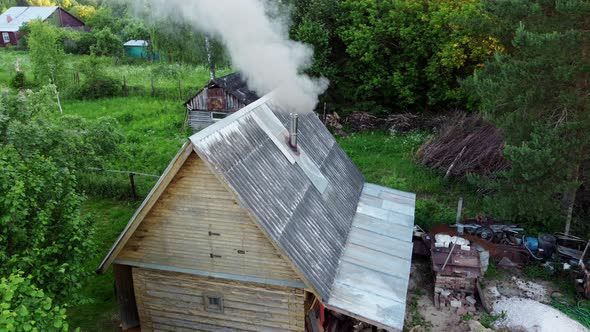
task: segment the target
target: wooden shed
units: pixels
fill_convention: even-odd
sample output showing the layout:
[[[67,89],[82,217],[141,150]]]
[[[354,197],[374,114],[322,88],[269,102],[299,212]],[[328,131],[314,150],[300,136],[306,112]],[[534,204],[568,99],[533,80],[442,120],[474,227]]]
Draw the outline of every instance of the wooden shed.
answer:
[[[226,76],[212,79],[207,85],[185,103],[188,113],[187,119],[192,130],[196,132],[226,117],[253,102],[259,98],[255,92],[251,91],[239,73],[233,73]]]
[[[101,274],[113,265],[123,328],[139,327],[144,331],[306,331],[306,318],[319,303],[330,310],[353,317],[390,331],[402,331],[411,259],[415,195],[368,183],[314,113],[301,115],[295,130],[289,131],[290,116],[274,104],[272,95],[268,95],[192,136],[182,148],[128,224],[97,270]],[[288,144],[290,132],[299,134],[297,144]]]

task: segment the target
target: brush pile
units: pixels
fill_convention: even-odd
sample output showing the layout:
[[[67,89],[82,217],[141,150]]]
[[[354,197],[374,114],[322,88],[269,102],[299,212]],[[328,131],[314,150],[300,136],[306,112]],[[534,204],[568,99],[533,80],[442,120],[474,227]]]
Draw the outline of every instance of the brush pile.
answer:
[[[502,153],[505,141],[496,127],[479,116],[462,114],[448,120],[447,124],[441,128],[440,133],[428,141],[421,147],[416,156],[416,161],[421,165],[444,172],[446,176],[463,177],[468,174],[475,174],[483,176],[487,176],[494,172],[504,170],[509,167],[508,161],[503,158]]]

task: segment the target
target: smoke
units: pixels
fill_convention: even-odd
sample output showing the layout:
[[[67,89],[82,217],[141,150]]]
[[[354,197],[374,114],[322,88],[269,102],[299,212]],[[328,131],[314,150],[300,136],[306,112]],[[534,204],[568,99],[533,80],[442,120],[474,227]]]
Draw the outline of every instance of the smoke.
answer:
[[[289,39],[285,18],[278,15],[278,7],[267,0],[142,0],[151,6],[152,15],[172,15],[190,24],[199,30],[221,41],[229,54],[233,66],[241,72],[251,90],[261,96],[275,90],[275,102],[285,110],[302,113],[313,111],[318,102],[318,96],[326,90],[329,82],[324,78],[316,79],[302,73],[312,64],[313,51],[309,46]]]

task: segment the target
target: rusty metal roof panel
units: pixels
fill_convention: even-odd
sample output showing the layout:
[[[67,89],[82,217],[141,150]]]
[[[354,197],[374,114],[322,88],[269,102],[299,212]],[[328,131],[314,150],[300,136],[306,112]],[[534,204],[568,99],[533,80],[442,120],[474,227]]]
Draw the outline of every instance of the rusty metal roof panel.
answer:
[[[330,308],[350,315],[368,320],[377,326],[391,330],[402,330],[405,314],[407,290],[411,263],[413,222],[414,218],[415,195],[371,184],[365,184],[357,209],[347,243],[339,264],[339,269],[327,304]]]
[[[345,246],[364,182],[362,175],[337,144],[318,118],[313,113],[300,116],[300,154],[295,156],[285,149],[287,142],[280,136],[286,132],[284,115],[274,110],[276,106],[269,102],[271,98],[266,97],[191,137],[196,151],[218,174],[234,192],[242,205],[248,209],[265,231],[290,259],[323,299],[327,300],[338,268],[339,260]]]

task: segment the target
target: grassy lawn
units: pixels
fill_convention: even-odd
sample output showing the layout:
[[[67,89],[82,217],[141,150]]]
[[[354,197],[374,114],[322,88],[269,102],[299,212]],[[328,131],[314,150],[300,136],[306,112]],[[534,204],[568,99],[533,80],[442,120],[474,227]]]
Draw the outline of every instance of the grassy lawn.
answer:
[[[338,138],[339,143],[365,176],[366,181],[406,191],[417,193],[416,216],[416,224],[428,229],[436,224],[447,224],[455,221],[456,215],[456,208],[459,197],[464,197],[464,213],[471,215],[479,213],[481,206],[480,200],[475,194],[475,188],[452,179],[446,179],[439,173],[419,166],[413,162],[413,157],[416,151],[428,137],[427,133],[417,132],[404,135],[391,136],[387,133],[370,133],[354,134],[347,137]]]
[[[82,303],[70,308],[68,312],[72,326],[80,327],[82,331],[94,331],[99,332],[120,331],[117,321],[117,303],[114,294],[114,280],[110,271],[102,275],[91,274],[79,293]],[[95,270],[137,208],[138,203],[128,203],[119,201],[101,200],[90,200],[85,203],[82,211],[83,215],[92,217],[95,221],[95,229],[93,241],[97,244],[98,248],[96,255],[86,263],[90,272]]]
[[[183,101],[194,93],[209,81],[209,70],[204,66],[183,65],[162,63],[151,63],[143,61],[134,61],[128,64],[111,58],[101,58],[100,62],[106,75],[122,82],[124,78],[132,95],[151,95],[152,83],[159,96],[179,100],[178,83],[181,82],[181,94]],[[18,58],[20,69],[25,72],[28,82],[32,82],[34,78],[30,58],[27,52],[6,49],[0,47],[0,87],[8,87],[11,77],[15,73],[14,64]],[[64,60],[66,77],[71,77],[73,82],[74,74],[79,73],[79,67],[81,62],[89,57],[85,55],[75,55],[67,54]],[[218,76],[223,76],[232,72],[232,68],[218,68],[216,72]],[[83,74],[80,79],[84,79]]]

